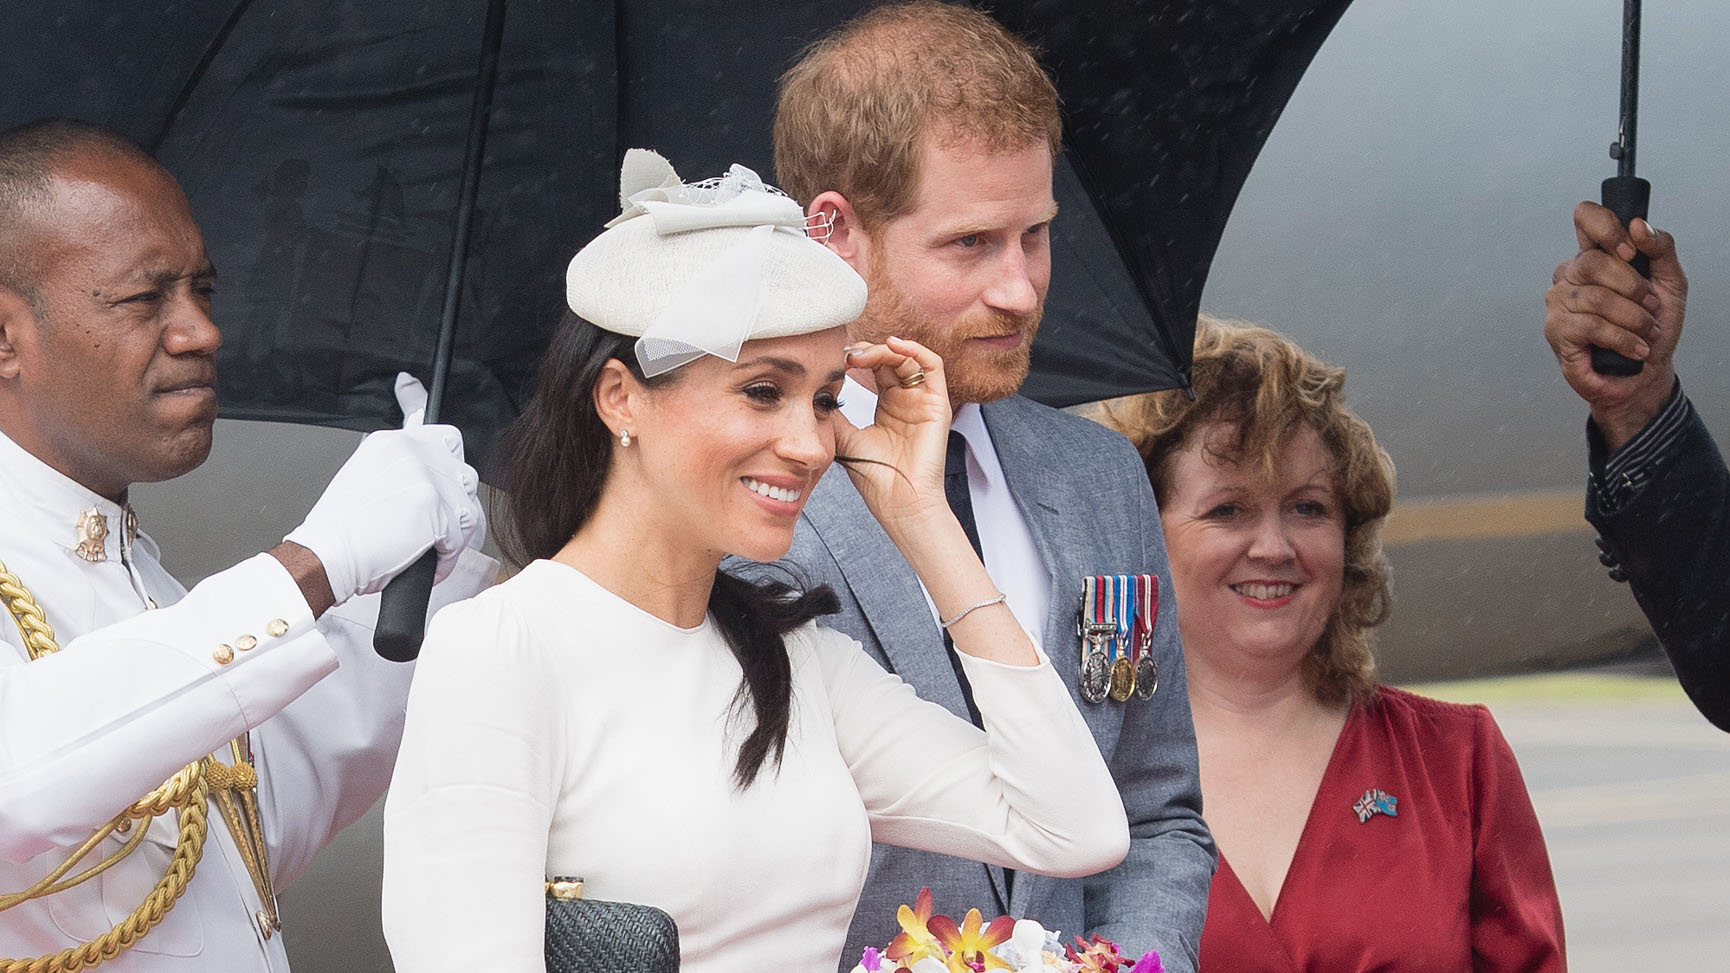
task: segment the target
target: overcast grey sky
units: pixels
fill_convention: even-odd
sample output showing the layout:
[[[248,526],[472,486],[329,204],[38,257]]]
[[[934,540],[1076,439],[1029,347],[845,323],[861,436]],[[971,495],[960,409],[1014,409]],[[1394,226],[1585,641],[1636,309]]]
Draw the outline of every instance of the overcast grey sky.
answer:
[[[1617,0],[1450,0],[1357,0],[1321,50],[1257,162],[1225,234],[1204,299],[1204,310],[1269,323],[1349,370],[1352,399],[1397,461],[1403,497],[1579,485],[1584,478],[1583,409],[1561,382],[1542,338],[1542,295],[1555,265],[1575,251],[1569,211],[1615,171],[1606,149],[1616,135],[1621,3]],[[1692,284],[1690,317],[1677,363],[1683,381],[1721,440],[1730,440],[1730,331],[1730,59],[1730,5],[1717,0],[1674,0],[1645,4],[1638,171],[1653,183],[1652,222],[1678,236]]]

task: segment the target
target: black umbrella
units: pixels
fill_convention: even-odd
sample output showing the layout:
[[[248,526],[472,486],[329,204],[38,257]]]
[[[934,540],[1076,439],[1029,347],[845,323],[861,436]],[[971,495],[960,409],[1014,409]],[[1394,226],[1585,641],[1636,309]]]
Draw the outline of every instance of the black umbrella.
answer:
[[[163,0],[159,5],[73,0],[57,4],[9,4],[0,21],[15,45],[0,94],[0,126],[53,113],[109,123],[153,148],[186,187],[223,279],[215,311],[224,328],[223,415],[373,429],[396,421],[391,379],[399,369],[428,375],[444,293],[486,5],[456,0]],[[1205,273],[1243,179],[1296,82],[1349,0],[1225,0],[1170,2],[1024,0],[999,4],[995,14],[1043,47],[1065,103],[1068,148],[1059,165],[1054,282],[1027,392],[1057,406],[1183,383]],[[741,160],[767,174],[773,81],[805,42],[864,6],[856,0],[827,0],[795,5],[649,0],[610,4],[518,0],[505,22],[498,82],[464,279],[443,419],[461,426],[482,466],[498,429],[515,414],[560,304],[562,263],[616,211],[616,160],[632,144],[658,148],[693,178]]]
[[[75,0],[60,4],[11,4],[5,34],[31,43],[9,56],[10,83],[0,87],[0,127],[46,115],[70,115],[115,126],[152,149],[184,184],[225,283],[215,310],[227,336],[221,360],[223,415],[369,429],[395,424],[394,375],[403,369],[433,379],[430,414],[463,428],[471,457],[484,471],[493,439],[517,410],[560,304],[562,263],[616,212],[615,163],[628,146],[656,147],[692,176],[742,160],[765,173],[775,78],[807,41],[866,6],[856,0],[823,0],[790,6],[707,0],[638,0],[609,4],[519,0],[499,31],[500,4],[453,0],[164,0],[160,7]],[[1207,270],[1242,182],[1296,83],[1350,0],[1190,0],[1162,3],[1020,0],[995,11],[1007,25],[1043,46],[1066,109],[1068,150],[1058,164],[1053,283],[1026,393],[1058,406],[1187,384],[1194,325]],[[419,609],[406,608],[397,646],[386,655],[410,658],[418,645]],[[430,582],[431,557],[416,569]]]

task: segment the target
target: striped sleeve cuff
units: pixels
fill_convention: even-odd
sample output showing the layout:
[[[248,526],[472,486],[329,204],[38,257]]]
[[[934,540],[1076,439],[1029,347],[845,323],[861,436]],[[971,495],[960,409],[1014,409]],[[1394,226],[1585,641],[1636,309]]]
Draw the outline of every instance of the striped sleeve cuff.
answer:
[[[1613,514],[1640,493],[1647,482],[1669,462],[1693,413],[1692,405],[1681,390],[1679,379],[1667,403],[1643,429],[1614,453],[1607,455],[1602,437],[1595,424],[1588,420],[1589,474],[1588,488],[1596,497],[1599,510],[1605,514]]]

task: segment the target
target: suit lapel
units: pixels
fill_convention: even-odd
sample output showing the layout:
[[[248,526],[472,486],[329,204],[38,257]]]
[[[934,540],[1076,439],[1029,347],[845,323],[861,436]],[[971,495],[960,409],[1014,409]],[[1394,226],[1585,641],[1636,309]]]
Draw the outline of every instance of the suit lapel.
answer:
[[[922,586],[914,572],[878,524],[840,466],[836,464],[821,479],[805,511],[805,517],[834,560],[876,641],[866,648],[900,678],[914,687],[920,697],[939,704],[964,720],[968,718],[966,705],[935,624],[931,620]]]
[[[1065,536],[1058,523],[1063,517],[1062,506],[1055,501],[1045,479],[1032,473],[1050,459],[1031,456],[1026,448],[1034,438],[1015,411],[1015,398],[981,405],[982,415],[1010,492],[1031,535],[1047,574],[1051,597],[1045,621],[1039,633],[1047,656],[1068,685],[1073,686],[1074,661],[1065,666],[1069,640],[1057,641],[1053,636],[1054,619],[1063,614],[1058,603],[1061,588],[1059,571],[1064,567],[1064,557],[1053,538]],[[1017,873],[1011,896],[1003,867],[987,866],[996,889],[1011,915],[1026,916],[1027,903],[1036,885],[1046,881],[1043,877],[1024,872]]]
[[[1011,492],[1047,571],[1051,594],[1041,636],[1047,654],[1108,759],[1115,748],[1123,714],[1116,704],[1088,704],[1081,700],[1076,685],[1078,643],[1074,628],[1079,579],[1085,574],[1132,570],[1131,563],[1104,564],[1110,545],[1100,538],[1091,519],[1084,517],[1073,491],[1063,489],[1073,475],[1048,476],[1045,470],[1086,463],[1086,457],[1073,455],[1067,443],[1044,436],[1043,407],[1016,396],[982,406],[982,414]],[[924,697],[966,720],[967,709],[916,575],[873,518],[839,464],[823,476],[803,515],[836,563],[876,640],[872,653]],[[1032,873],[1017,873],[1012,901],[1001,866],[985,866],[1003,908],[1023,916],[1049,881]]]
[[[1042,632],[1043,647],[1108,761],[1117,744],[1123,715],[1118,703],[1093,704],[1083,701],[1077,687],[1079,643],[1075,628],[1080,579],[1086,575],[1133,570],[1131,562],[1104,564],[1109,545],[1074,493],[1071,467],[1084,465],[1087,457],[1078,455],[1065,440],[1052,438],[1041,406],[1018,396],[982,405],[982,414],[1010,490],[1048,573],[1050,596]],[[1015,915],[1027,915],[1051,880],[1023,872],[1017,875],[1011,907]],[[992,868],[993,879],[1002,891],[1002,869]]]
[[[942,706],[960,719],[969,720],[966,704],[936,625],[932,622],[919,579],[873,517],[838,463],[820,481],[803,515],[833,558],[877,641],[874,654],[923,698]],[[1009,912],[1009,895],[1003,867],[984,865],[1001,909]]]
[[[983,405],[983,416],[1008,484],[1048,572],[1050,595],[1042,635],[1044,648],[1108,760],[1114,750],[1123,715],[1119,703],[1091,704],[1082,700],[1077,689],[1079,642],[1076,627],[1080,580],[1087,575],[1134,571],[1137,563],[1125,553],[1113,560],[1114,538],[1102,536],[1100,523],[1117,524],[1125,519],[1114,512],[1102,518],[1089,514],[1071,486],[1075,477],[1069,468],[1084,466],[1087,460],[1060,438],[1054,441],[1041,414],[1045,408],[1018,396]],[[1109,502],[1113,491],[1101,489],[1099,502]],[[1053,469],[1065,470],[1061,475],[1050,475]]]
[[[1057,604],[1061,574],[1069,562],[1060,539],[1070,536],[1071,526],[1053,480],[1038,473],[1053,459],[1053,444],[1034,441],[1041,438],[1030,434],[1025,417],[1018,413],[1019,400],[1012,398],[982,405],[982,414],[1010,491],[1031,534],[1047,572],[1053,598],[1041,636],[1050,646],[1057,617],[1070,615]]]

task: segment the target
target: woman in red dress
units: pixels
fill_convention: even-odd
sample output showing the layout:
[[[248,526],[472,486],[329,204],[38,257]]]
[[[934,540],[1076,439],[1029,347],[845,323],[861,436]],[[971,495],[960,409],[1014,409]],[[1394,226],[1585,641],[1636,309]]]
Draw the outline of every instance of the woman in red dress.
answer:
[[[1180,613],[1206,818],[1221,851],[1201,944],[1203,972],[1565,970],[1561,914],[1543,838],[1514,756],[1485,707],[1442,703],[1377,683],[1369,633],[1389,612],[1388,568],[1378,535],[1394,496],[1393,466],[1365,423],[1343,405],[1344,375],[1271,331],[1203,320],[1196,342],[1193,401],[1178,393],[1134,397],[1109,404],[1104,418],[1138,444],[1158,498]]]

